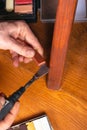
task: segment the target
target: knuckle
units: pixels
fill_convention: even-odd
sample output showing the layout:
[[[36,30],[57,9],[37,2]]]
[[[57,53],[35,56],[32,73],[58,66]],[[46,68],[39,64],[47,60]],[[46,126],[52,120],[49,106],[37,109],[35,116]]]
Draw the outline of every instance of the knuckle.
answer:
[[[19,26],[21,27],[26,25],[25,21],[21,20],[22,21],[16,21],[15,23]]]

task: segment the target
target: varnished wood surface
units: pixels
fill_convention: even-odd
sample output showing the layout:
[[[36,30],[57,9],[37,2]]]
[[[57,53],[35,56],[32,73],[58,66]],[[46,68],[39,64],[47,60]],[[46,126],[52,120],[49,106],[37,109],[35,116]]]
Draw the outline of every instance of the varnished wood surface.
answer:
[[[63,80],[61,89],[58,91],[59,90],[54,91],[47,88],[46,83],[46,77],[43,77],[34,83],[25,93],[21,98],[20,101],[21,102],[20,109],[19,113],[15,121],[16,124],[16,122],[20,122],[23,120],[29,119],[34,116],[39,115],[42,113],[46,113],[54,129],[55,130],[87,130],[87,23],[82,23],[84,24],[74,24],[72,31],[68,49],[65,67],[63,76]],[[0,51],[0,91],[4,92],[7,96],[11,94],[14,91],[21,86],[25,84],[26,81],[28,81],[38,68],[33,62],[26,65],[22,64],[17,68],[13,67],[11,59],[9,54],[5,51]],[[38,37],[42,44],[45,49],[45,56],[48,62],[49,61],[50,47],[53,25],[51,24],[42,24],[39,22],[36,24],[31,24],[32,29]]]
[[[61,86],[62,78],[64,67],[66,55],[67,50],[69,42],[70,35],[73,21],[76,7],[77,3],[77,0],[65,0],[67,1],[62,0],[58,0],[58,3],[56,15],[56,19],[54,29],[52,44],[51,54],[50,63],[50,68],[48,78],[48,88],[55,89],[59,89]]]

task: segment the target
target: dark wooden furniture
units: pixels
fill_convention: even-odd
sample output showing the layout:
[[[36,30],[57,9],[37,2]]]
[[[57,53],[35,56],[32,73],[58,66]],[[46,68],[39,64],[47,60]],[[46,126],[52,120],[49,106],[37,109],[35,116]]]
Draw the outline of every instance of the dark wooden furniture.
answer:
[[[53,39],[52,44],[51,56],[50,63],[50,69],[48,77],[48,88],[55,89],[59,89],[61,85],[61,83],[64,67],[66,55],[68,44],[70,34],[73,21],[74,16],[77,3],[77,0],[58,0],[58,5],[57,9],[56,18],[54,29]]]

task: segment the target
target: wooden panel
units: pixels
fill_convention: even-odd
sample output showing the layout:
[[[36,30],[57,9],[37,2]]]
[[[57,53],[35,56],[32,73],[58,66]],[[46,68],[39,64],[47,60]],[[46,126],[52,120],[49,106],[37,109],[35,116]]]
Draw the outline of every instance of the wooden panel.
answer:
[[[76,6],[77,0],[65,0],[67,1],[62,0],[58,0],[58,6],[57,10],[56,19],[54,30],[53,39],[52,45],[51,56],[50,66],[50,70],[48,78],[48,88],[55,89],[59,89],[61,85],[61,81],[64,67],[65,59],[68,43],[69,38],[71,30],[73,20],[74,16],[74,14]]]

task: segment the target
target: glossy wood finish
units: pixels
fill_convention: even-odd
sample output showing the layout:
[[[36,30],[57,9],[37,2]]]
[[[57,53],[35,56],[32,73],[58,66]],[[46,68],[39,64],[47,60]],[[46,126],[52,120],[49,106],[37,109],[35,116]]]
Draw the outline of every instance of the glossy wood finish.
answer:
[[[52,45],[51,55],[50,64],[50,70],[48,78],[48,88],[55,89],[59,89],[61,85],[61,83],[64,67],[66,54],[67,50],[68,42],[70,35],[72,25],[75,11],[77,2],[77,0],[58,0],[58,4],[56,16],[56,20],[54,29]]]
[[[40,114],[45,113],[47,114],[52,125],[54,129],[55,130],[87,130],[87,23],[83,23],[81,24],[74,24],[71,35],[69,43],[69,45],[64,72],[63,79],[63,83],[60,90],[56,90],[54,91],[47,88],[46,81],[46,77],[43,77],[37,81],[33,84],[32,85],[21,98],[20,101],[21,102],[20,109],[19,113],[15,121],[16,124],[16,122],[20,122],[23,120],[29,119],[38,115],[42,115]],[[25,84],[26,81],[28,81],[38,68],[34,62],[24,65],[26,64],[22,64],[17,68],[13,67],[11,58],[7,51],[0,51],[0,91],[4,92],[7,96],[17,89],[21,86]],[[45,49],[45,55],[48,62],[48,58],[50,53],[51,41],[50,41],[52,34],[53,24],[42,24],[42,23],[38,21],[39,22],[35,24],[31,24],[31,27],[34,32],[38,37],[42,44]]]

